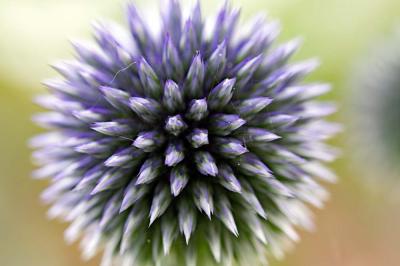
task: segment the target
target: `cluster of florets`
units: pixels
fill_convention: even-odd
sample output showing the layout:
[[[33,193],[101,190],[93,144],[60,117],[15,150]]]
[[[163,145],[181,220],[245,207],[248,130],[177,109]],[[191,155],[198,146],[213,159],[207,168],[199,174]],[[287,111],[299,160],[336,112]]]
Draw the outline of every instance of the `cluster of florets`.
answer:
[[[143,265],[152,261],[158,265],[181,265],[183,260],[188,265],[234,264],[255,265],[263,263],[268,253],[280,257],[288,244],[299,239],[293,227],[311,228],[310,212],[306,204],[321,206],[327,194],[315,179],[333,180],[334,176],[321,164],[334,158],[333,150],[322,143],[338,129],[322,119],[334,111],[332,104],[316,102],[312,99],[328,91],[330,87],[324,84],[299,84],[302,78],[317,66],[314,60],[293,64],[286,63],[299,44],[297,40],[273,48],[272,44],[279,32],[278,23],[259,19],[248,30],[238,29],[239,12],[226,5],[220,10],[210,29],[206,27],[198,4],[186,20],[182,15],[178,1],[170,0],[166,6],[161,29],[156,35],[149,30],[133,5],[128,6],[129,33],[101,24],[95,26],[97,47],[74,43],[79,59],[54,66],[65,78],[45,82],[51,93],[38,99],[39,103],[53,112],[36,116],[36,121],[53,130],[31,141],[38,150],[34,157],[44,166],[35,173],[37,177],[49,177],[52,183],[42,197],[52,205],[50,215],[72,222],[65,236],[70,242],[81,237],[85,257],[91,257],[104,245],[104,264]]]

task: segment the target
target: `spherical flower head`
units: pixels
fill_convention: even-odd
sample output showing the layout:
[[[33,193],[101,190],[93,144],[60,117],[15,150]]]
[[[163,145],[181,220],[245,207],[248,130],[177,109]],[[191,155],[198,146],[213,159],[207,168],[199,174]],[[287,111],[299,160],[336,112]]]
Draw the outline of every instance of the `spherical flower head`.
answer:
[[[372,49],[365,58],[361,60],[354,75],[352,85],[355,89],[351,101],[352,110],[351,123],[353,126],[354,138],[353,143],[360,147],[357,151],[358,158],[366,175],[370,177],[370,181],[377,180],[380,184],[385,183],[392,185],[394,181],[400,177],[400,74],[400,30],[399,30],[389,38],[382,38],[381,42]],[[387,182],[383,182],[377,178],[385,178]],[[364,165],[365,160],[369,162],[368,166]]]
[[[179,1],[170,0],[163,9],[162,24],[158,32],[151,31],[133,4],[127,6],[128,32],[114,26],[95,24],[96,47],[74,41],[78,59],[54,66],[64,78],[45,82],[51,94],[39,98],[38,102],[52,112],[37,116],[35,120],[52,131],[33,140],[31,144],[39,149],[33,156],[44,166],[35,172],[37,178],[50,177],[52,185],[43,193],[43,199],[52,205],[49,213],[51,217],[59,217],[71,223],[66,233],[67,241],[74,241],[81,237],[84,257],[89,258],[104,246],[103,265],[265,265],[268,256],[282,257],[289,245],[299,239],[294,227],[312,228],[309,205],[321,207],[328,194],[318,183],[318,179],[333,181],[335,176],[322,164],[333,160],[335,151],[323,142],[337,130],[337,126],[324,121],[324,117],[334,112],[333,104],[316,102],[314,98],[328,91],[330,86],[323,84],[303,84],[301,79],[317,66],[315,60],[292,64],[286,63],[299,44],[297,40],[276,46],[271,45],[279,33],[278,23],[259,18],[248,27],[239,27],[239,11],[225,4],[210,25],[205,23],[198,3],[187,18],[182,15]]]

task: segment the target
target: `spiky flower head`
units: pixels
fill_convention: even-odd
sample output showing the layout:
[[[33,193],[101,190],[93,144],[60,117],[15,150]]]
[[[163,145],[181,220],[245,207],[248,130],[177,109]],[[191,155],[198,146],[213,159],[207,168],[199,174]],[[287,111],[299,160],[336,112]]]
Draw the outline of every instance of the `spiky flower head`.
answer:
[[[333,160],[332,150],[322,142],[334,133],[336,126],[322,120],[335,110],[331,104],[314,102],[313,98],[330,90],[326,84],[300,84],[301,79],[317,66],[314,60],[293,64],[286,63],[299,44],[297,40],[275,47],[271,46],[279,31],[277,23],[260,19],[246,29],[238,28],[239,12],[225,4],[210,25],[206,27],[198,3],[188,18],[184,18],[178,1],[170,0],[163,11],[162,26],[158,32],[151,32],[133,4],[127,7],[129,32],[102,24],[95,25],[96,48],[74,42],[78,59],[54,66],[65,78],[45,82],[51,93],[38,99],[39,103],[53,111],[36,117],[38,124],[51,128],[52,132],[35,138],[32,143],[38,150],[34,157],[44,165],[34,174],[38,177],[50,177],[52,185],[43,193],[44,200],[52,204],[49,216],[62,218],[72,223],[65,235],[69,242],[81,237],[84,257],[91,258],[101,246],[105,246],[103,265],[119,264],[124,265],[253,265],[264,264],[269,253],[280,258],[290,243],[298,239],[294,226],[311,228],[309,205],[321,206],[328,193],[316,182],[318,178],[331,180],[335,177],[323,166],[323,162]]]
[[[352,87],[355,88],[351,99],[352,115],[353,134],[354,138],[353,143],[360,147],[357,151],[359,161],[363,164],[363,169],[367,169],[365,175],[369,176],[373,179],[377,180],[384,175],[389,184],[400,177],[400,77],[400,28],[389,38],[383,38],[359,63],[352,81]],[[368,167],[364,166],[365,161],[369,162]]]

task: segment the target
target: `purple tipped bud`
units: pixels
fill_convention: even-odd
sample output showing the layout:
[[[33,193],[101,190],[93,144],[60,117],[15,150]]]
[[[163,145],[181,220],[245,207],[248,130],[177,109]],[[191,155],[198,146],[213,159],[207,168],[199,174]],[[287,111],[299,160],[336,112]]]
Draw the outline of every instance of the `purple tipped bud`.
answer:
[[[198,100],[194,100],[190,103],[188,112],[187,112],[186,116],[187,118],[195,121],[199,121],[206,117],[208,114],[207,105],[207,101],[204,99],[200,99]]]
[[[178,80],[182,79],[184,72],[183,66],[177,50],[175,46],[171,40],[169,35],[167,35],[164,44],[162,60],[163,64],[164,71],[165,71],[168,77],[172,77],[174,79]]]
[[[287,62],[287,61],[299,47],[301,43],[301,39],[294,39],[277,47],[264,61],[263,66],[266,70],[270,70],[275,69],[280,67]]]
[[[264,179],[272,178],[271,172],[269,168],[256,156],[250,153],[246,153],[241,156],[239,161],[236,166],[240,171],[247,175],[251,176],[255,176]]]
[[[92,124],[91,128],[96,131],[106,135],[113,136],[123,136],[131,134],[133,130],[131,129],[133,128],[128,125],[130,124],[122,123],[125,121],[114,121],[110,122],[97,122]]]
[[[73,190],[81,190],[86,189],[93,188],[96,183],[100,177],[104,175],[104,169],[102,165],[96,165],[96,166],[90,169],[84,173],[83,177]]]
[[[210,187],[206,184],[202,182],[199,182],[195,184],[194,189],[194,201],[197,207],[207,215],[209,219],[211,219],[211,215],[214,211],[214,205],[212,195],[212,191]]]
[[[182,12],[181,7],[179,1],[173,0],[168,0],[161,10],[162,12],[164,31],[169,33],[170,35],[171,33],[171,38],[174,43],[177,43],[181,36],[182,22]]]
[[[218,176],[219,178],[220,176],[220,182],[223,186],[229,190],[234,192],[241,193],[241,186],[239,181],[234,174],[234,173],[231,167],[227,164],[221,164],[217,166],[219,171]]]
[[[288,186],[286,186],[281,182],[275,179],[267,179],[266,181],[267,183],[275,193],[285,197],[292,198],[295,196]]]
[[[246,148],[240,140],[232,138],[215,138],[214,141],[214,145],[215,143],[214,149],[222,156],[229,158],[234,158],[248,152],[247,148]]]
[[[73,45],[75,50],[81,59],[86,62],[90,64],[96,65],[109,66],[111,63],[110,58],[109,58],[99,49],[94,45],[88,42],[78,41],[72,41],[72,45]]]
[[[75,117],[63,115],[64,114],[58,113],[53,112],[51,113],[45,113],[39,114],[34,116],[32,120],[43,127],[51,129],[52,128],[56,128],[56,127],[69,129],[67,128],[78,128],[82,126],[82,122],[75,118]]]
[[[174,167],[171,172],[170,178],[171,188],[171,192],[175,197],[179,195],[179,194],[184,188],[187,184],[189,180],[188,170],[187,170],[186,166],[182,165],[180,165]]]
[[[173,141],[175,142],[170,142],[166,150],[165,155],[165,164],[168,166],[174,166],[176,165],[184,159],[183,145],[182,142],[178,141]]]
[[[175,115],[177,116],[169,117],[167,118],[165,126],[165,130],[169,133],[175,136],[177,136],[185,130],[186,130],[188,126],[187,125],[180,115]]]
[[[143,87],[146,88],[145,92],[147,97],[148,96],[149,96],[155,99],[159,99],[161,97],[162,93],[162,87],[157,75],[152,68],[144,58],[140,61],[139,66],[139,76]]]
[[[239,110],[238,110],[242,117],[247,117],[252,116],[260,112],[267,106],[272,102],[272,99],[265,97],[257,97],[259,98],[254,98],[241,102],[239,106],[238,105]]]
[[[143,132],[139,133],[138,137],[134,140],[133,145],[138,148],[146,152],[151,152],[158,148],[165,142],[165,138],[163,134],[158,131],[151,131],[147,132]]]
[[[232,99],[233,93],[233,87],[236,81],[235,79],[226,79],[215,87],[216,88],[212,89],[207,99],[210,109],[215,110],[219,110],[226,106],[230,101]]]
[[[146,184],[150,183],[162,173],[163,167],[161,159],[158,157],[151,157],[145,161],[140,169],[136,182],[136,185]]]
[[[225,2],[224,6],[221,8],[215,21],[214,30],[212,35],[212,39],[213,49],[216,49],[216,46],[224,40],[229,43],[230,43],[232,36],[235,32],[236,27],[238,22],[238,18],[240,14],[240,9],[233,9],[230,7],[228,2]]]
[[[192,99],[194,98],[198,98],[203,97],[204,94],[203,89],[203,85],[205,74],[205,68],[200,54],[197,54],[194,58],[186,78],[184,89],[184,93],[187,97]]]
[[[153,40],[149,31],[141,17],[140,17],[136,8],[133,4],[128,4],[127,9],[127,14],[130,31],[134,41],[137,45],[140,50],[143,54],[149,54],[154,48],[155,50],[155,45],[153,42]]]
[[[91,193],[91,195],[94,195],[98,193],[103,191],[117,188],[121,186],[122,186],[124,178],[126,177],[126,173],[122,172],[109,172],[101,178],[99,182],[96,186]]]
[[[246,143],[253,142],[270,142],[281,138],[277,135],[271,132],[264,129],[258,128],[246,128],[239,133],[240,136],[242,136]]]
[[[263,113],[255,116],[249,123],[249,125],[254,126],[266,127],[277,128],[289,126],[296,122],[299,118],[297,116],[282,114],[275,114]]]
[[[222,247],[221,234],[221,226],[216,224],[211,224],[209,228],[210,229],[207,235],[207,240],[212,254],[215,259],[219,264],[221,260]]]
[[[237,115],[222,114],[218,114],[210,117],[210,126],[209,131],[213,133],[214,134],[221,136],[226,136],[230,134],[242,126],[246,123],[246,121],[242,119]]]
[[[293,86],[286,88],[283,92],[278,95],[277,100],[289,100],[293,98],[296,98],[301,101],[308,100],[317,97],[326,93],[330,91],[331,87],[330,85],[326,84],[314,84],[312,85]]]
[[[164,216],[163,217],[161,221],[161,228],[163,247],[164,255],[168,255],[169,254],[172,243],[178,235],[177,223],[176,222],[173,218],[170,213],[169,213]]]
[[[166,109],[171,112],[175,112],[175,111],[184,109],[184,103],[182,93],[179,87],[175,82],[171,80],[167,80],[165,84],[164,91],[163,103]]]
[[[249,211],[246,212],[242,214],[242,217],[249,223],[249,227],[258,240],[259,240],[264,244],[268,244],[268,242],[265,233],[262,223],[262,222],[258,216],[253,212]]]
[[[267,219],[267,215],[263,207],[257,197],[252,187],[249,183],[244,180],[241,180],[242,189],[242,193],[243,197],[246,201],[257,214],[264,219]]]
[[[178,215],[179,227],[180,231],[184,234],[187,245],[188,245],[191,234],[193,233],[196,226],[196,217],[197,219],[196,211],[191,206],[191,202],[184,198],[179,201],[178,208]]]
[[[110,151],[110,147],[112,147],[111,142],[113,142],[113,140],[111,139],[105,139],[98,141],[94,141],[87,143],[82,144],[75,147],[75,150],[80,153],[83,153],[95,155],[100,155],[104,153],[106,153]]]
[[[303,77],[314,70],[320,63],[316,60],[309,60],[303,62],[284,67],[277,70],[270,74],[270,77],[266,81],[266,85],[271,88],[276,86],[278,93],[281,88],[293,84],[297,80]]]
[[[207,70],[207,74],[211,76],[211,81],[219,80],[225,70],[226,65],[227,61],[226,54],[227,53],[226,42],[222,42],[222,43],[218,45],[217,49],[213,52],[208,61]]]
[[[137,231],[142,224],[145,219],[147,214],[144,209],[137,206],[135,206],[129,213],[129,214],[124,225],[121,244],[120,248],[120,252],[124,253],[130,249],[134,245],[132,240],[132,236],[135,231]]]
[[[118,167],[127,168],[134,167],[139,164],[144,155],[145,154],[141,151],[133,147],[129,147],[127,148],[122,150],[114,154],[110,157],[104,162],[105,166],[110,167]]]
[[[93,108],[91,109],[77,111],[73,111],[73,115],[80,120],[87,123],[95,123],[95,122],[107,120],[107,116],[108,117],[114,113],[106,109],[100,108]]]
[[[169,205],[172,199],[170,193],[169,188],[163,184],[160,183],[156,188],[155,192],[151,206],[149,215],[150,219],[150,225],[152,225],[156,219],[162,215],[165,212]]]
[[[90,98],[91,96],[83,94],[85,92],[81,92],[79,88],[74,88],[71,84],[70,82],[62,80],[56,79],[48,79],[44,81],[43,80],[43,85],[47,87],[51,92],[56,93],[62,93],[68,95],[77,97],[85,99]]]
[[[113,219],[118,213],[120,204],[121,204],[121,198],[119,193],[117,193],[111,198],[109,202],[107,202],[106,206],[99,224],[102,229],[106,228],[107,225],[111,223]]]
[[[195,162],[198,169],[201,174],[205,175],[216,176],[218,173],[218,169],[217,167],[214,159],[210,153],[204,151],[200,151],[195,153]]]
[[[268,145],[264,145],[262,149],[268,151],[273,154],[277,155],[282,158],[285,158],[288,162],[292,162],[297,164],[301,164],[305,163],[305,161],[302,157],[298,155],[294,152],[284,147],[278,145],[272,144]]]
[[[194,148],[198,148],[205,145],[209,144],[208,135],[208,130],[204,129],[194,129],[187,137],[187,139],[192,146]]]
[[[199,39],[201,33],[196,32],[195,26],[194,24],[194,20],[190,18],[189,17],[185,23],[184,31],[183,29],[181,40],[179,45],[182,52],[182,56],[184,59],[184,61],[189,62],[192,58],[195,53],[199,50],[200,38]]]
[[[298,115],[304,119],[320,118],[323,117],[328,116],[336,112],[336,105],[332,103],[320,103],[310,102],[308,103],[303,105],[303,110]]]
[[[237,74],[237,81],[236,85],[238,89],[244,89],[248,82],[252,77],[254,73],[260,65],[262,61],[262,59],[261,55],[259,55],[246,62],[246,61],[241,65],[238,66],[236,70],[234,70]]]
[[[41,106],[47,109],[49,109],[63,113],[67,113],[81,111],[84,107],[79,103],[74,101],[59,99],[58,97],[50,95],[42,95],[37,97],[36,97],[34,101]]]
[[[160,104],[156,101],[148,98],[147,99],[138,97],[133,97],[129,99],[129,104],[132,109],[137,115],[140,118],[147,122],[151,123],[155,122],[160,118],[161,108]]]
[[[126,210],[130,207],[136,202],[141,199],[148,193],[149,193],[149,187],[147,186],[137,186],[135,180],[132,180],[125,190],[121,206],[120,207],[120,212],[122,212]]]
[[[111,105],[119,110],[124,111],[124,112],[128,110],[129,110],[129,101],[130,95],[126,92],[118,89],[102,86],[104,87],[100,87],[100,89],[106,99]]]
[[[239,234],[238,231],[233,215],[231,211],[231,206],[229,201],[224,195],[220,194],[219,196],[218,194],[218,199],[216,202],[216,209],[215,214],[231,232],[232,232],[237,238]]]

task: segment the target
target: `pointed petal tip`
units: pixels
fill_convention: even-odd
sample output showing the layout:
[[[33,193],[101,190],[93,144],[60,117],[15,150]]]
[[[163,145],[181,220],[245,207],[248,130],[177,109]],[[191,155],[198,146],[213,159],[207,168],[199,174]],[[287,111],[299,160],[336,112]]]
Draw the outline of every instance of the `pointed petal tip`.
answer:
[[[148,227],[152,227],[151,226],[155,221],[157,218],[157,214],[156,213],[152,213],[150,216],[150,219]]]
[[[185,239],[186,245],[188,245],[191,237],[192,231],[191,232],[192,228],[185,226],[187,227],[184,227],[183,231]]]
[[[135,183],[135,185],[141,185],[145,183],[145,177],[143,177],[139,176]]]
[[[125,211],[130,207],[133,205],[127,200],[130,200],[126,197],[124,197],[123,201],[120,208],[119,213],[121,213]]]

